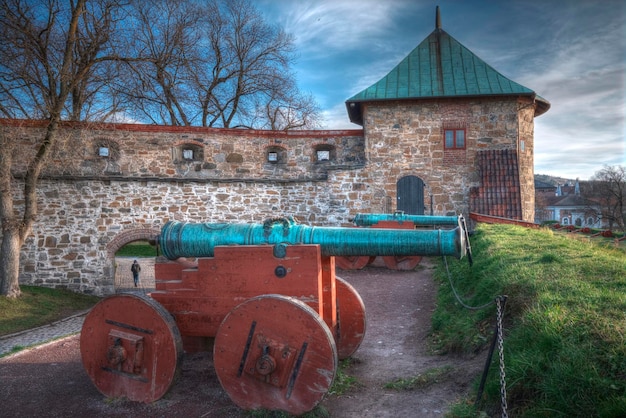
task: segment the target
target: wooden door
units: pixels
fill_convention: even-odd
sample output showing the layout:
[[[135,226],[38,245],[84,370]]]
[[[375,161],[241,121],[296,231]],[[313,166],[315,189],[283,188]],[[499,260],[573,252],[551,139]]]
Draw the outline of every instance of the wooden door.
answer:
[[[400,178],[397,183],[397,210],[412,215],[424,215],[424,183],[422,179],[416,176],[411,175]]]

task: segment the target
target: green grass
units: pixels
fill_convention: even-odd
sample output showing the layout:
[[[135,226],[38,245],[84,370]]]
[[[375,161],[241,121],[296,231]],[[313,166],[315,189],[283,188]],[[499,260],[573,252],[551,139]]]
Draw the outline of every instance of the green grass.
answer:
[[[421,374],[408,378],[399,378],[387,383],[383,387],[386,389],[399,390],[411,390],[424,388],[439,382],[453,371],[453,367],[449,366],[443,366],[445,367],[432,368]]]
[[[258,410],[253,410],[251,411],[245,411],[243,415],[247,418],[292,418],[294,416],[282,411]],[[323,407],[318,404],[313,410],[302,415],[299,415],[298,418],[330,418],[330,413]]]
[[[97,297],[73,292],[73,291],[31,286],[21,286],[22,296],[18,298],[12,298],[0,297],[0,335],[5,335],[48,324],[76,313],[88,309],[101,299]]]
[[[348,358],[340,361],[334,381],[328,392],[329,394],[339,396],[343,395],[349,391],[353,388],[358,387],[360,384],[355,377],[348,374],[350,367],[354,364],[356,360],[352,358]]]
[[[156,247],[151,245],[146,241],[134,241],[124,246],[117,251],[116,256],[125,257],[156,257]]]
[[[508,295],[504,321],[504,347],[509,415],[519,417],[547,417],[558,416],[611,417],[626,416],[626,257],[622,251],[596,245],[544,229],[534,230],[502,225],[479,225],[471,240],[475,264],[470,268],[467,262],[448,260],[452,282],[467,305],[478,306],[488,302],[500,295]],[[490,341],[495,322],[495,306],[476,311],[464,309],[455,299],[443,264],[436,272],[441,285],[438,297],[438,307],[433,316],[433,341],[439,352],[468,352],[480,350]],[[500,404],[499,379],[496,354],[486,385],[483,404],[485,412],[496,413]],[[459,417],[480,415],[465,401],[452,410],[451,416]]]

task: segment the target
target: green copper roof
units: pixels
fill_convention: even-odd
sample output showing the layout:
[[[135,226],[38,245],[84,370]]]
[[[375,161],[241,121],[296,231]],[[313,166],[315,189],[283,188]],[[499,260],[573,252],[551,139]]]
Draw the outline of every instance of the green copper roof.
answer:
[[[441,29],[438,9],[436,29],[405,58],[381,80],[347,100],[346,104],[351,122],[362,124],[361,102],[393,100],[413,99],[513,95],[531,96],[537,100],[536,116],[546,112],[550,106],[548,101],[540,97],[533,91],[505,77],[474,54],[451,36]]]

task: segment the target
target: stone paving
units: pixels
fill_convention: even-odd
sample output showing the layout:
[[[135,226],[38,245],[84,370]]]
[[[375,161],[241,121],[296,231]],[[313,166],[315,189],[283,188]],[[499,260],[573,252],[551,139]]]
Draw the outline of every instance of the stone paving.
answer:
[[[80,332],[86,311],[83,313],[61,320],[51,324],[13,334],[2,336],[0,338],[0,357],[15,350],[16,351],[25,348],[38,345]]]
[[[68,336],[79,333],[81,330],[84,319],[88,311],[83,312],[47,325],[9,335],[0,336],[0,356],[3,356],[13,351],[18,351],[25,348],[39,345]],[[116,260],[117,269],[116,267],[115,283],[116,293],[137,293],[146,294],[154,290],[154,258],[140,258],[138,260],[142,268],[140,275],[139,285],[136,289],[133,283],[132,274],[129,269],[134,259],[131,257],[118,257]]]

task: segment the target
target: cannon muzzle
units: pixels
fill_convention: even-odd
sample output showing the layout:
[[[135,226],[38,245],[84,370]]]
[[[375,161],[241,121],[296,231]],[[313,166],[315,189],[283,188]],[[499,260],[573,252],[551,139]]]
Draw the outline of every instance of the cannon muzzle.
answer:
[[[448,255],[461,258],[468,252],[467,236],[460,221],[454,229],[412,230],[371,228],[316,227],[298,224],[291,218],[268,219],[262,224],[194,223],[171,221],[164,225],[158,238],[162,254],[171,260],[181,257],[213,257],[215,246],[244,245],[274,245],[274,256],[284,257],[284,247],[289,245],[308,244],[320,245],[322,255],[329,256],[403,256],[420,255],[425,256]]]
[[[403,212],[397,212],[393,214],[356,214],[352,221],[357,226],[367,227],[375,225],[381,222],[394,221],[400,223],[412,223],[416,226],[427,226],[450,225],[459,225],[460,221],[459,216],[443,216],[421,215],[410,215]]]

